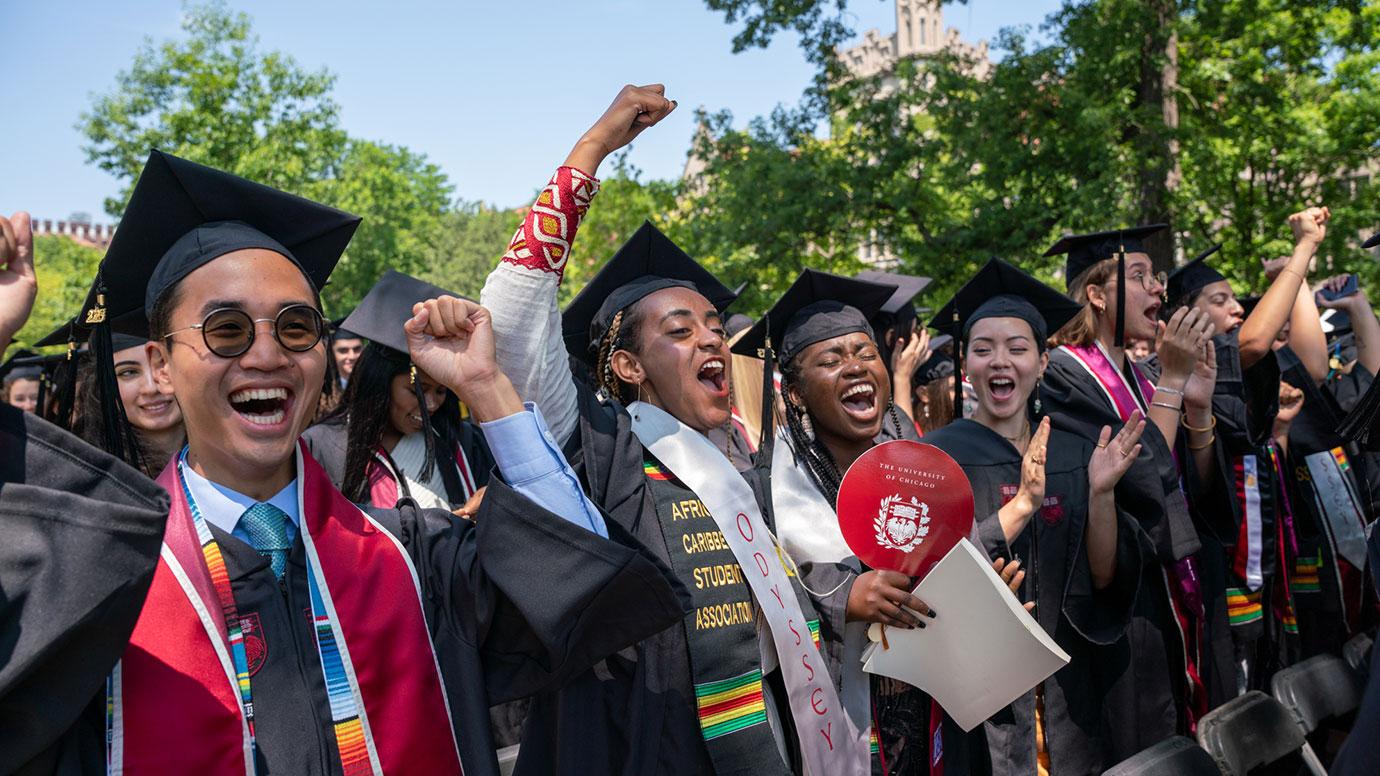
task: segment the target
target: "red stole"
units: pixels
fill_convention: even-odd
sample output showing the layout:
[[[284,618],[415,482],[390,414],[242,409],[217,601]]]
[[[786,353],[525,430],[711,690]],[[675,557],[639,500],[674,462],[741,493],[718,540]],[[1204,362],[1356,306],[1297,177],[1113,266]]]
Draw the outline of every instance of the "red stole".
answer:
[[[341,652],[357,680],[351,683],[363,713],[364,742],[371,759],[388,772],[404,768],[420,773],[459,774],[462,770],[441,675],[427,630],[417,575],[400,542],[341,495],[300,443],[298,461],[302,540],[307,544],[309,564],[316,564],[343,641]],[[226,627],[173,459],[157,480],[171,495],[171,507],[160,561],[147,599],[117,672],[114,719],[113,768],[129,773],[195,773],[199,776],[255,773],[249,758],[249,741],[226,641]],[[304,659],[320,670],[317,655]]]

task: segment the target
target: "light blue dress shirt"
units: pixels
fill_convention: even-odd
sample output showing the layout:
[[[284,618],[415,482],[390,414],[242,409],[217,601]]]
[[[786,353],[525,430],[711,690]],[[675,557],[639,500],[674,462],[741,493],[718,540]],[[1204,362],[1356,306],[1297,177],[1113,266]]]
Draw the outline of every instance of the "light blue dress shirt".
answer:
[[[550,512],[574,524],[607,538],[607,527],[600,512],[582,491],[578,479],[561,452],[535,404],[525,403],[526,411],[480,425],[504,481],[515,490]],[[202,515],[208,522],[248,543],[248,536],[239,525],[239,518],[257,501],[202,476],[188,466],[183,466],[187,485]],[[294,540],[300,520],[297,480],[295,479],[267,502],[283,511],[289,518],[289,538]]]
[[[507,484],[543,508],[604,538],[608,537],[607,527],[600,512],[584,493],[575,474],[556,443],[539,409],[534,403],[525,402],[526,411],[480,425],[498,468]]]
[[[213,525],[249,544],[249,536],[239,525],[240,516],[257,502],[252,498],[210,480],[195,472],[190,465],[184,465],[183,470],[187,486],[203,518]],[[266,502],[286,513],[289,519],[288,532],[289,540],[294,540],[300,520],[297,480],[295,479]]]

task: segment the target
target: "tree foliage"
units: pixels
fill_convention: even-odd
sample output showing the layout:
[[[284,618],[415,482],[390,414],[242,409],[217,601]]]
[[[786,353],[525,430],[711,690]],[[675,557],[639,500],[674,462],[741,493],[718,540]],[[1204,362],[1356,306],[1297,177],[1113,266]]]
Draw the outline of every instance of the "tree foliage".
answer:
[[[1355,238],[1380,224],[1380,195],[1365,183],[1375,171],[1380,128],[1380,3],[1338,0],[1308,4],[1275,0],[1068,0],[1045,24],[1041,43],[1033,43],[1024,29],[1004,29],[992,49],[1001,57],[982,78],[953,53],[910,59],[873,78],[827,77],[827,135],[800,121],[813,96],[735,131],[727,115],[711,116],[701,153],[709,164],[694,207],[697,234],[716,235],[753,261],[790,270],[805,256],[812,265],[851,270],[856,248],[878,241],[899,257],[903,269],[937,277],[935,297],[952,290],[988,255],[1003,255],[1053,280],[1059,260],[1037,257],[1063,231],[1087,231],[1161,219],[1170,220],[1180,255],[1223,241],[1223,267],[1248,289],[1260,283],[1259,261],[1287,251],[1287,214],[1310,204],[1327,203],[1335,213],[1324,261],[1380,279]],[[781,4],[742,0],[706,0],[711,8],[730,9],[749,22],[735,43],[763,44],[773,31],[834,24],[843,6],[836,0]],[[818,49],[815,41],[801,41],[808,57]]]
[[[42,338],[67,321],[84,302],[90,280],[94,276],[102,255],[100,250],[60,235],[38,235],[34,243],[35,270],[39,291],[33,310],[26,324],[15,336],[15,342],[27,346]]]
[[[354,305],[386,269],[419,272],[438,239],[453,191],[444,173],[421,154],[396,146],[351,137],[340,127],[338,106],[331,97],[335,79],[327,70],[307,71],[284,53],[262,50],[248,15],[230,11],[221,0],[185,7],[181,38],[156,43],[147,40],[129,69],[118,74],[113,90],[96,98],[79,123],[89,161],[124,182],[121,194],[105,201],[109,214],[119,217],[150,149],[156,148],[361,215],[364,220],[323,297],[329,312],[343,312]],[[91,277],[89,273],[68,281],[83,286]]]

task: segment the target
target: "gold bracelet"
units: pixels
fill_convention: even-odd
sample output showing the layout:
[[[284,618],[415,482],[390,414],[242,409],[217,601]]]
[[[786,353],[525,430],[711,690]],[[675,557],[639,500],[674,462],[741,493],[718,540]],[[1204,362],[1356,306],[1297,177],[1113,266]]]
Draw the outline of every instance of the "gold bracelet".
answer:
[[[1301,280],[1300,281],[1306,285],[1307,280],[1305,276],[1301,273],[1291,268],[1287,268],[1282,269],[1279,274],[1282,275],[1286,273],[1292,273]]]
[[[1211,421],[1209,425],[1202,427],[1197,427],[1190,425],[1187,421],[1186,413],[1180,417],[1182,426],[1191,432],[1196,432],[1201,433],[1213,431],[1217,423],[1215,415],[1210,417]]]
[[[1163,402],[1156,401],[1152,401],[1150,405],[1169,409],[1175,411],[1176,413],[1182,411],[1182,407]]]
[[[1205,443],[1195,446],[1189,441],[1187,445],[1189,449],[1194,451],[1206,449],[1214,444],[1215,440],[1215,432]]]

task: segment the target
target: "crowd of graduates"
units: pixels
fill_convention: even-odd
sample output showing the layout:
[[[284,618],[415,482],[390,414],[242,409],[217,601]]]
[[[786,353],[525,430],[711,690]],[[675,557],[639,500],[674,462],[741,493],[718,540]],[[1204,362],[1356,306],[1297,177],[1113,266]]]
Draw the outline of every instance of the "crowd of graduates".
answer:
[[[325,321],[318,296],[360,221],[355,216],[153,150],[82,310],[36,345],[66,345],[56,357],[12,349],[3,368],[0,480],[0,773],[224,773],[815,774],[1096,774],[1173,736],[1192,736],[1206,715],[1308,657],[1333,653],[1377,623],[1367,539],[1380,494],[1380,457],[1365,445],[1380,407],[1380,322],[1354,276],[1320,277],[1314,257],[1333,235],[1327,207],[1305,207],[1277,227],[1295,243],[1291,256],[1266,262],[1263,288],[1236,288],[1212,265],[1232,246],[1211,246],[1167,275],[1156,271],[1143,242],[1168,227],[1150,224],[1063,237],[1044,254],[1063,257],[1066,288],[1053,289],[1019,267],[1027,257],[989,260],[948,301],[925,298],[926,278],[872,270],[850,278],[807,269],[757,321],[733,309],[737,294],[647,222],[561,310],[557,297],[582,218],[597,205],[599,164],[676,108],[659,86],[625,87],[545,185],[475,301],[390,270],[345,319]],[[965,611],[938,611],[913,594],[916,579],[864,565],[843,539],[837,504],[844,473],[865,452],[890,440],[917,440],[948,453],[967,475],[976,508],[970,540],[1071,661],[974,730],[964,730],[921,690],[861,670],[870,627],[939,628]],[[28,216],[0,220],[0,350],[27,319],[37,289]],[[1378,765],[1363,709],[1357,735],[1321,754],[1342,773],[1372,773]]]

